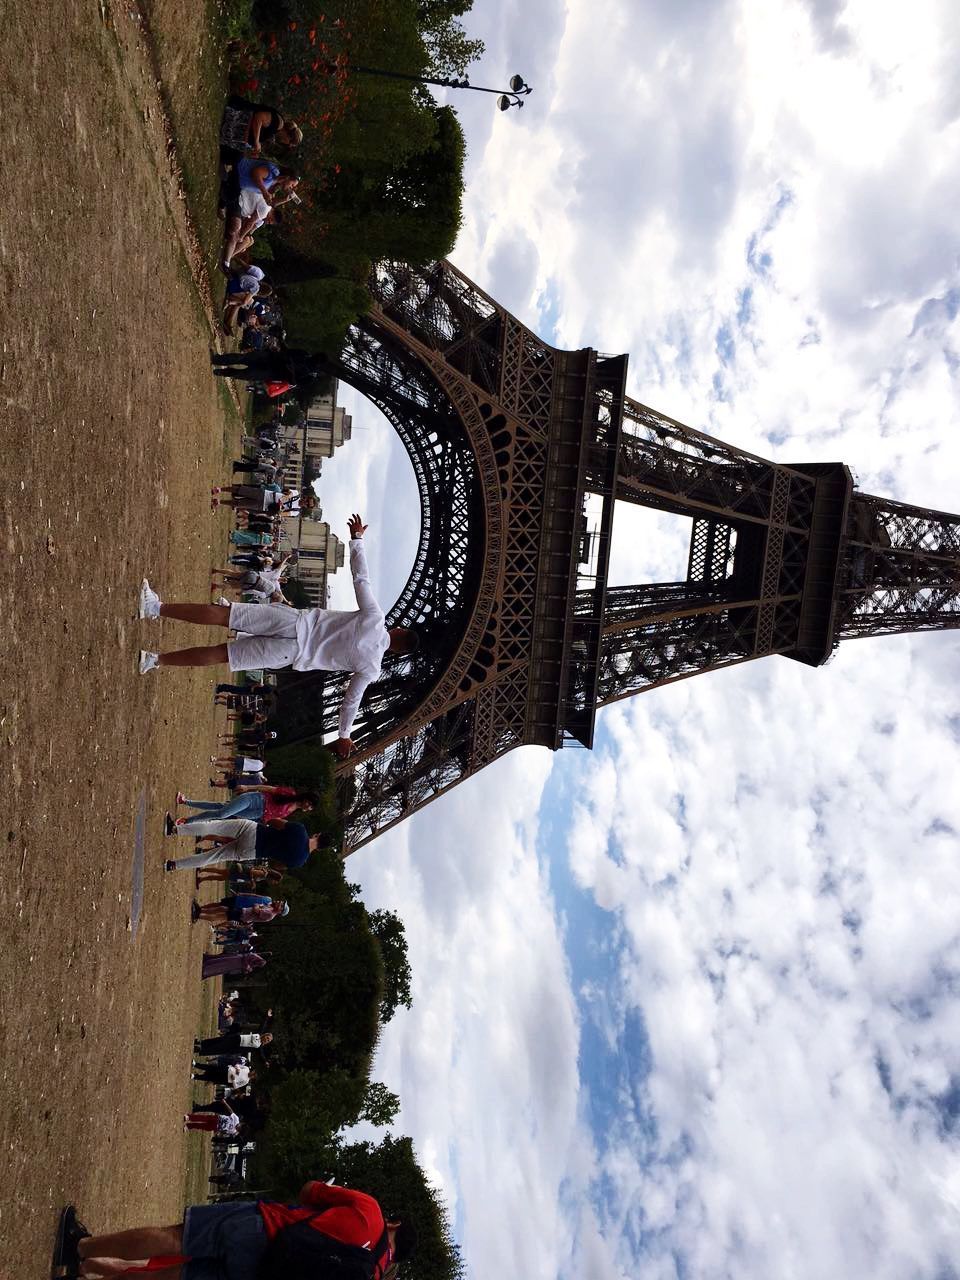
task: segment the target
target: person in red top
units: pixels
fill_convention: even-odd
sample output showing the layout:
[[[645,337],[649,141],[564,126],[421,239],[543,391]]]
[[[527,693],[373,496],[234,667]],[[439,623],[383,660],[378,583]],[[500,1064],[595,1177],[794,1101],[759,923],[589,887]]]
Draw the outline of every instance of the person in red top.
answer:
[[[199,811],[191,817],[177,818],[175,826],[181,826],[208,820],[224,820],[237,817],[245,817],[255,821],[267,821],[286,818],[298,810],[305,813],[313,811],[318,802],[317,792],[284,786],[257,785],[236,787],[234,798],[227,802],[193,801],[178,792],[177,805],[187,805]]]
[[[289,1205],[271,1201],[239,1201],[187,1207],[182,1225],[136,1228],[107,1235],[87,1236],[79,1222],[58,1262],[65,1275],[114,1277],[139,1264],[165,1280],[257,1280],[257,1271],[270,1240],[288,1224],[312,1217],[310,1227],[344,1244],[374,1250],[386,1230],[387,1244],[376,1261],[372,1280],[379,1280],[390,1266],[413,1256],[417,1236],[412,1224],[399,1217],[387,1221],[377,1200],[365,1193],[317,1181],[309,1181],[302,1188],[298,1203]]]

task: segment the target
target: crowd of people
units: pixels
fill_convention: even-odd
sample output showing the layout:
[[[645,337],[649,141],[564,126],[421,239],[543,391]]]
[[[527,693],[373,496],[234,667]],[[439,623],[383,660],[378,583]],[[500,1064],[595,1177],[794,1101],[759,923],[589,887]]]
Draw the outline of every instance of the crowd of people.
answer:
[[[139,617],[220,627],[234,635],[223,643],[164,652],[140,650],[140,673],[168,667],[228,665],[235,678],[215,685],[214,703],[226,711],[226,728],[211,759],[216,799],[176,796],[175,811],[164,814],[165,836],[193,841],[191,853],[165,860],[166,872],[192,872],[197,887],[214,884],[217,900],[191,903],[191,920],[210,930],[200,978],[245,978],[268,963],[272,951],[261,946],[261,935],[291,915],[290,901],[274,893],[288,871],[304,866],[322,841],[301,822],[319,803],[313,791],[268,782],[264,756],[277,735],[270,723],[273,692],[262,673],[281,668],[351,672],[339,713],[339,737],[330,746],[344,760],[354,751],[351,729],[366,687],[379,677],[385,653],[412,654],[418,643],[414,631],[387,626],[369,582],[360,514],[350,517],[350,560],[357,610],[294,609],[283,591],[296,554],[284,550],[283,520],[314,507],[317,496],[282,485],[285,458],[279,407],[270,421],[246,438],[229,482],[212,488],[210,504],[233,509],[228,564],[211,572],[216,603],[165,603],[144,577],[139,596]],[[361,1274],[369,1280],[387,1280],[415,1246],[417,1233],[401,1213],[386,1214],[369,1194],[310,1180],[292,1206],[265,1199],[190,1206],[181,1224],[90,1235],[71,1205],[62,1212],[53,1258],[53,1277],[106,1277],[144,1270],[189,1280],[256,1280],[265,1276]],[[238,379],[279,403],[292,392],[302,399],[329,369],[324,356],[285,346],[281,307],[263,268],[253,261],[258,231],[282,223],[282,205],[298,201],[298,175],[285,161],[302,140],[302,128],[268,105],[232,96],[225,107],[220,136],[220,208],[224,230],[219,264],[226,278],[222,328],[238,338],[238,351],[210,352],[214,376]],[[256,1085],[276,1046],[272,1009],[261,1014],[234,988],[219,999],[217,1034],[196,1039],[191,1060],[192,1081],[213,1091],[183,1116],[183,1128],[229,1144],[257,1133],[265,1116]]]

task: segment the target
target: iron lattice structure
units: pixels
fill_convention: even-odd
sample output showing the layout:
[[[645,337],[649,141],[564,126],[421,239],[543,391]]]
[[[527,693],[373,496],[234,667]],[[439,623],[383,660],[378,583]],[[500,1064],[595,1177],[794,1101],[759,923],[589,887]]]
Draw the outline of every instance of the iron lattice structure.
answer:
[[[345,822],[344,853],[350,853],[521,743],[592,746],[597,708],[662,684],[773,653],[819,666],[844,638],[960,626],[960,518],[859,493],[843,463],[781,465],[745,452],[661,414],[625,396],[627,357],[557,349],[544,342],[447,261],[423,269],[384,263],[373,278],[375,306],[351,332],[337,373],[379,407],[397,431],[414,468],[422,510],[415,565],[386,622],[417,626],[424,642],[414,663],[397,661],[367,693],[354,732],[359,751],[338,769]],[[686,580],[607,589],[607,564],[616,501],[640,504],[693,519]],[[282,742],[317,739],[334,731],[344,676],[290,672],[283,676],[278,722]]]

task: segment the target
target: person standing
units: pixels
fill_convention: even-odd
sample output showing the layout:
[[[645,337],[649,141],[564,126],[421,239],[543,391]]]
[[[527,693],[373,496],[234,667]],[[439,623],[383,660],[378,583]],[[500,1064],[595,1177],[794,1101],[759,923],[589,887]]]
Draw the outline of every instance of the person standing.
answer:
[[[264,1200],[189,1206],[182,1223],[164,1227],[140,1227],[103,1235],[84,1237],[72,1243],[72,1274],[118,1276],[132,1260],[150,1264],[155,1271],[165,1264],[174,1269],[187,1262],[186,1280],[200,1280],[204,1277],[253,1277],[268,1260],[268,1251],[290,1250],[298,1263],[296,1239],[287,1230],[301,1223],[333,1242],[332,1252],[340,1245],[359,1251],[351,1255],[374,1280],[382,1280],[387,1269],[412,1257],[417,1245],[417,1230],[405,1214],[387,1218],[376,1200],[364,1192],[308,1180],[294,1205]],[[297,1270],[306,1270],[317,1247],[313,1245]],[[322,1264],[312,1263],[319,1276]]]
[[[234,1090],[246,1087],[254,1075],[245,1059],[227,1064],[214,1063],[206,1064],[194,1064],[193,1080],[224,1086]]]
[[[320,845],[321,834],[310,835],[302,824],[276,818],[261,824],[242,817],[220,821],[196,821],[187,826],[168,825],[167,834],[205,837],[210,836],[222,841],[213,848],[176,860],[166,860],[165,870],[169,872],[201,868],[223,862],[265,860],[284,869],[293,869],[303,866]]]
[[[238,955],[216,955],[209,953],[204,953],[202,961],[202,981],[213,977],[230,975],[245,976],[265,966],[270,953],[259,954],[254,951]]]
[[[212,1056],[264,1048],[273,1041],[272,1033],[249,1032],[229,1032],[219,1036],[194,1040],[194,1054],[205,1056]]]
[[[282,351],[238,352],[211,353],[212,373],[216,376],[264,382],[281,381],[293,386],[316,382],[331,372],[331,368],[323,353],[312,354],[303,349],[285,347]]]
[[[237,1135],[241,1127],[241,1119],[234,1111],[230,1110],[225,1113],[216,1114],[195,1111],[184,1116],[184,1132],[201,1131],[214,1133],[219,1136],[232,1137]]]
[[[363,540],[367,528],[357,513],[349,519],[351,568],[358,607],[357,611],[340,611],[321,608],[296,609],[280,604],[249,605],[234,603],[229,606],[163,603],[144,578],[141,590],[140,617],[178,619],[202,625],[220,625],[244,633],[226,644],[192,648],[163,654],[141,650],[140,669],[144,674],[160,666],[203,666],[229,662],[232,671],[292,666],[296,670],[344,670],[352,672],[340,707],[338,740],[332,747],[340,758],[346,759],[355,747],[350,735],[363,693],[369,684],[379,678],[384,653],[412,654],[420,644],[415,631],[404,627],[386,628],[384,615],[370,587]]]
[[[263,785],[259,787],[238,787],[232,800],[225,802],[190,800],[178,793],[177,804],[183,804],[198,810],[200,815],[176,819],[177,826],[188,826],[202,820],[220,820],[237,817],[245,817],[256,821],[287,817],[294,812],[311,812],[318,802],[318,793],[310,791],[300,791],[292,787]]]
[[[241,925],[253,925],[269,923],[278,918],[285,918],[290,912],[289,904],[283,899],[273,900],[264,895],[241,893],[214,903],[208,903],[196,908],[194,919],[209,923],[215,927],[231,923]]]

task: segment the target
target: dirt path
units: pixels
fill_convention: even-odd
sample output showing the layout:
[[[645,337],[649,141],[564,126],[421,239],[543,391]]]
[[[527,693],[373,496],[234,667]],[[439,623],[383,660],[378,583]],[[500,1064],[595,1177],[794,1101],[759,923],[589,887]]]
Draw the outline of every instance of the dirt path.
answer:
[[[207,511],[206,490],[224,471],[226,417],[206,360],[212,332],[192,275],[190,236],[169,158],[155,80],[129,3],[105,12],[99,0],[59,0],[53,5],[7,5],[0,68],[5,90],[8,195],[0,209],[0,264],[4,305],[0,381],[2,531],[0,581],[4,666],[0,713],[6,804],[0,901],[6,936],[0,956],[0,1274],[26,1280],[45,1275],[58,1206],[74,1198],[96,1228],[179,1217],[187,1152],[179,1121],[189,1096],[189,1049],[201,1009],[200,934],[188,924],[189,877],[163,878],[160,821],[178,786],[204,788],[214,728],[208,677],[190,673],[140,678],[134,665],[141,636],[157,639],[157,628],[136,618],[136,591],[144,572],[172,598],[205,599],[211,555],[218,557],[226,530]],[[142,799],[146,818],[141,907],[134,902],[136,815]],[[187,629],[164,623],[168,643]]]

